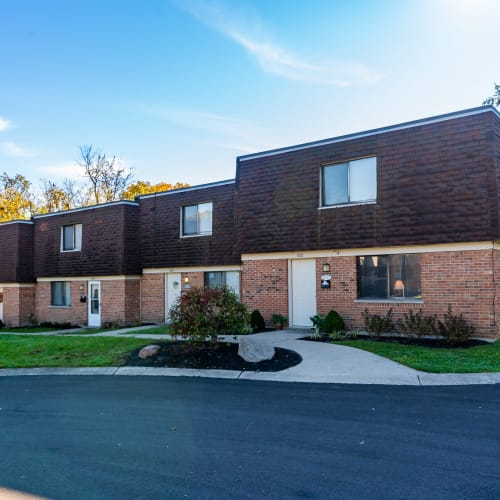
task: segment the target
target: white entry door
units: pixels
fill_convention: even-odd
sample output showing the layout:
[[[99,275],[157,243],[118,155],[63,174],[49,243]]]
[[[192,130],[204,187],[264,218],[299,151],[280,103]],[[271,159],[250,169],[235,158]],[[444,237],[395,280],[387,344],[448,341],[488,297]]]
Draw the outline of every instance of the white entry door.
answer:
[[[166,273],[165,300],[165,322],[169,322],[169,312],[170,308],[174,305],[181,294],[181,273]]]
[[[315,259],[295,259],[291,260],[290,271],[290,290],[291,326],[302,327],[311,327],[312,323],[310,317],[316,315],[316,280]]]
[[[101,302],[100,281],[89,281],[88,286],[88,327],[101,327]]]

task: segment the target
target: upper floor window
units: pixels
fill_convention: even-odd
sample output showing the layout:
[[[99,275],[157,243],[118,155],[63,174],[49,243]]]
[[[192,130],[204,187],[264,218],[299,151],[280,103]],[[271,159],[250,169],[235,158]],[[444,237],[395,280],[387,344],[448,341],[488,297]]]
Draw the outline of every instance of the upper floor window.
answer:
[[[357,258],[358,298],[388,299],[395,298],[401,299],[406,298],[420,299],[420,260],[418,254],[400,254],[398,255],[383,255],[361,256]]]
[[[212,218],[213,206],[212,201],[208,203],[205,203],[187,206],[182,207],[182,236],[207,235],[212,234]]]
[[[322,206],[330,206],[353,203],[375,201],[377,194],[377,180],[376,157],[371,157],[330,165],[326,165],[322,167]]]
[[[77,251],[81,250],[82,238],[82,224],[75,224],[71,225],[65,225],[61,227],[61,251]]]
[[[71,283],[64,281],[55,281],[51,283],[51,306],[63,306],[67,307],[71,306]]]

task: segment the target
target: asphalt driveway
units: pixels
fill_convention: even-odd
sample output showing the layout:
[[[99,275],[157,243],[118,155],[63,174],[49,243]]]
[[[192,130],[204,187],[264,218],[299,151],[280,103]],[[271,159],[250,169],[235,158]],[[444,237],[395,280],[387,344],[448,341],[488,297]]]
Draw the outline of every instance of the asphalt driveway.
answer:
[[[500,393],[499,386],[417,387],[261,382],[257,381],[156,377],[46,377],[0,377],[0,487],[61,499],[216,498],[413,498],[491,499],[500,497],[500,426]]]

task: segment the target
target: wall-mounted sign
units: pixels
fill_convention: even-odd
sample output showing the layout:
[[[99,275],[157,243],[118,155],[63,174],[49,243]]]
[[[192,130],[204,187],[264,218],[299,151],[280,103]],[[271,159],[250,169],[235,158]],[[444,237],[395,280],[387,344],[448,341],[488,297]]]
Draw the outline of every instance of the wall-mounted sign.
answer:
[[[324,276],[322,276],[321,283],[321,288],[324,289],[330,289],[331,287],[331,279],[324,279],[323,280]],[[331,278],[329,275],[328,278]]]
[[[325,274],[326,275],[322,275],[321,278],[322,281],[330,280],[330,282],[332,278],[331,275]]]

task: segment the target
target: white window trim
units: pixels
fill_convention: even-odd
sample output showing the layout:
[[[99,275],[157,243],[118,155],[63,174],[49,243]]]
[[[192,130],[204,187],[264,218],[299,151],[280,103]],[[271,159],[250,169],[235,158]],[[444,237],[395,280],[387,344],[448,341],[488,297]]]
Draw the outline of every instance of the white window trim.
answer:
[[[61,226],[60,231],[60,253],[76,252],[81,251],[82,243],[82,224],[66,224]],[[73,226],[73,240],[74,248],[70,249],[64,249],[64,228],[69,226]]]
[[[206,286],[205,282],[206,280],[206,274],[218,272],[216,273],[222,273],[224,276],[224,282],[223,286],[227,287],[234,292],[239,300],[241,297],[241,270],[210,270],[208,269],[204,271],[203,282],[204,280],[204,286]],[[232,273],[236,279],[234,284],[238,287],[236,288],[227,283],[227,273]]]
[[[197,238],[201,237],[212,236],[213,232],[213,201],[204,201],[206,202],[201,202],[184,205],[180,207],[180,238]],[[192,234],[183,234],[184,224],[184,220],[183,216],[185,207],[197,206],[211,202],[212,206],[212,230],[209,232],[200,233]]]
[[[71,281],[61,280],[55,280],[51,282],[50,287],[50,300],[49,307],[52,308],[64,309],[68,309],[72,308],[71,285]],[[53,283],[62,283],[66,284],[67,283],[68,284],[63,286],[68,288],[68,290],[64,289],[64,294],[69,300],[69,304],[65,305],[56,305],[52,304],[53,297],[52,294],[52,289]]]
[[[376,178],[375,191],[377,196],[378,185],[377,181],[378,163],[378,157],[374,155],[369,155],[371,156],[360,157],[338,162],[321,164],[320,173],[320,182],[319,205],[318,209],[325,209],[354,206],[372,204],[377,204],[377,197],[373,198],[374,199],[348,201],[344,203],[339,203],[326,205],[324,202],[324,169],[327,167],[333,167],[347,164],[348,176],[347,183],[348,181],[348,197],[350,194],[350,164],[359,160],[371,158],[375,158],[375,168]]]
[[[334,208],[350,207],[354,206],[367,205],[373,205],[377,203],[377,201],[375,200],[371,200],[367,201],[351,202],[341,204],[329,205],[322,206],[318,207],[318,210],[326,210]]]
[[[415,296],[413,297],[399,297],[388,295],[385,297],[362,297],[358,296],[353,302],[365,302],[398,303],[423,303],[423,299]],[[380,255],[387,257],[388,266],[387,285],[387,292],[390,293],[390,284],[393,280],[390,274],[390,265],[391,258],[400,255],[406,255],[402,253],[400,254],[392,254]],[[356,257],[356,266],[357,280],[359,280],[359,262],[360,258],[369,256],[370,255],[363,256],[361,255]],[[418,260],[419,272],[419,281],[421,274],[421,260],[419,256]],[[419,254],[409,254],[414,256]],[[420,292],[421,290],[421,280],[420,282]]]
[[[353,300],[354,303],[365,303],[396,304],[423,304],[425,300],[414,298],[358,298]]]

